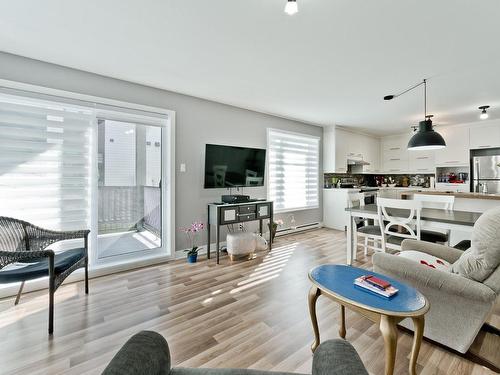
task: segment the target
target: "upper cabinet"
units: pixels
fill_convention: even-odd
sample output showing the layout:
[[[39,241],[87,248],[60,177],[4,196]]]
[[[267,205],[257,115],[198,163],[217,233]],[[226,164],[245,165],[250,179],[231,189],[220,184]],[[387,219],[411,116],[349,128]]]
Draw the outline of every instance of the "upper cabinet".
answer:
[[[448,127],[437,127],[436,131],[442,135],[446,143],[446,147],[443,149],[435,151],[435,166],[465,166],[469,165],[469,128],[466,126],[450,126]]]
[[[380,158],[379,139],[365,135],[351,132],[332,126],[325,128],[323,137],[324,143],[324,158],[323,162],[324,172],[331,173],[347,173],[347,167],[348,159],[364,160],[370,164],[362,167],[362,173],[378,173],[380,170]]]
[[[332,125],[324,128],[323,133],[323,169],[325,173],[335,172],[336,154],[335,156],[336,148],[331,145],[335,145],[335,129]]]
[[[409,154],[407,149],[408,135],[398,135],[396,136],[392,136],[384,137],[381,142],[382,166],[382,172],[389,173],[394,173],[394,174],[407,172],[409,168]]]
[[[363,160],[364,160],[371,164],[363,166],[363,173],[381,173],[380,160],[380,139],[367,136],[363,136],[365,137],[365,149],[363,155]]]
[[[329,127],[324,130],[324,172],[347,173],[347,159],[363,160],[370,164],[362,167],[356,166],[357,173],[367,173],[374,174],[381,173],[396,174],[411,173],[415,174],[424,173],[435,173],[435,167],[470,166],[470,149],[483,149],[500,147],[500,120],[490,120],[451,126],[438,126],[434,129],[441,134],[445,140],[446,146],[443,150],[425,151],[407,150],[407,144],[413,133],[382,137],[381,139],[348,131],[341,128]]]
[[[435,173],[435,152],[431,150],[409,150],[409,171],[416,174],[427,173]]]
[[[482,122],[478,122],[469,124],[470,149],[480,149],[489,148],[500,147],[500,120],[493,120],[486,123]]]
[[[347,173],[347,141],[347,132],[340,131],[335,128],[335,126],[329,126],[324,128],[323,139],[323,169],[325,173]]]

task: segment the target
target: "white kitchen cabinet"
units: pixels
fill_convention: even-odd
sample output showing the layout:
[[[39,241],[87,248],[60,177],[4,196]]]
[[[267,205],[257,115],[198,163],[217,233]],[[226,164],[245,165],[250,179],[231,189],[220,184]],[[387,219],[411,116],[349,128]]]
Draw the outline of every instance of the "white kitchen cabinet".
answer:
[[[469,128],[466,126],[449,126],[447,127],[436,127],[436,131],[444,137],[446,144],[446,148],[435,151],[435,166],[465,166],[469,165]]]
[[[379,172],[380,168],[380,156],[379,140],[376,138],[343,130],[343,129],[331,126],[325,128],[323,138],[324,145],[323,152],[324,157],[323,162],[323,168],[326,173],[347,173],[347,159],[366,160],[371,165],[363,166],[363,173],[372,173]]]
[[[323,135],[323,169],[325,173],[347,173],[347,145],[346,132],[340,131],[333,126],[325,127]]]
[[[332,188],[323,190],[323,225],[328,228],[340,230],[344,231],[349,223],[349,213],[344,210],[348,207],[349,201],[349,194],[355,192],[359,192],[359,189],[340,189]]]
[[[489,148],[500,147],[500,120],[490,120],[492,121],[473,123],[469,124],[470,149],[482,149]]]
[[[410,150],[409,153],[409,171],[416,174],[427,173],[435,173],[435,155],[434,151]]]
[[[349,132],[343,131],[339,129],[336,129],[335,153],[335,172],[340,173],[347,173],[347,160],[349,137]]]
[[[382,171],[386,173],[407,173],[409,169],[409,156],[407,148],[408,136],[406,134],[402,135],[392,136],[383,138],[381,142],[382,164]]]
[[[408,171],[408,160],[403,160],[400,158],[390,158],[392,159],[384,160],[383,163],[383,169],[384,173],[392,174],[396,174],[407,173]]]
[[[335,145],[336,141],[335,136],[335,129],[332,125],[324,128],[323,135],[323,172],[328,173],[335,172],[336,154],[335,156],[336,149]]]
[[[470,190],[470,185],[469,183],[463,184],[443,183],[436,183],[436,190],[444,191],[463,192],[469,192]]]
[[[363,154],[363,160],[364,160],[371,164],[363,166],[363,173],[380,173],[380,139],[367,136],[364,136],[364,140],[365,150]]]

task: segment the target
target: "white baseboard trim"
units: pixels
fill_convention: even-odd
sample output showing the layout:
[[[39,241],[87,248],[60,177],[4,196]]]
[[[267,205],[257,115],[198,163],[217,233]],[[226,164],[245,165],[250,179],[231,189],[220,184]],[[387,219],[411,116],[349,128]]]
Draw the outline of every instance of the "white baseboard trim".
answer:
[[[185,249],[177,250],[175,253],[175,258],[178,259],[186,258],[186,253],[189,249],[187,248]],[[201,248],[198,252],[198,254],[205,254],[207,253],[206,244],[201,246]],[[216,244],[215,242],[210,244],[211,252],[213,253],[216,249]],[[221,241],[220,243],[220,247],[224,247],[227,245],[226,241]]]
[[[277,237],[300,232],[313,229],[322,228],[323,226],[323,222],[317,222],[315,223],[311,223],[300,225],[293,229],[292,228],[288,228],[282,229],[277,231],[276,235]]]
[[[316,223],[310,223],[297,226],[295,229],[288,228],[280,230],[276,233],[276,237],[302,232],[308,230],[315,229],[323,227],[323,222],[318,222]],[[186,252],[188,248],[185,249],[177,250],[175,254],[176,254],[176,259],[185,258],[186,256]],[[197,254],[206,254],[206,245],[203,245],[201,250]],[[216,244],[212,242],[210,246],[213,252],[216,248]],[[226,247],[226,240],[219,243],[221,247]],[[264,236],[267,240],[269,236],[268,232],[264,232]]]

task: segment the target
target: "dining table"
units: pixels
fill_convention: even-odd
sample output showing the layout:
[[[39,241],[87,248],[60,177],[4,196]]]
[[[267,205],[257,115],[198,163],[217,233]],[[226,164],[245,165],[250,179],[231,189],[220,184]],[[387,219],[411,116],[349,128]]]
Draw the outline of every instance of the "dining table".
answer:
[[[422,226],[433,229],[442,230],[457,230],[471,233],[475,223],[482,213],[456,210],[449,210],[433,208],[422,208],[420,216]],[[369,205],[349,207],[345,210],[348,211],[350,218],[347,228],[347,244],[346,249],[347,264],[351,265],[354,260],[356,260],[355,241],[356,219],[370,219],[378,221],[378,206],[375,204],[367,204]],[[388,209],[387,211],[391,216],[404,218],[408,216],[408,210],[402,209]]]

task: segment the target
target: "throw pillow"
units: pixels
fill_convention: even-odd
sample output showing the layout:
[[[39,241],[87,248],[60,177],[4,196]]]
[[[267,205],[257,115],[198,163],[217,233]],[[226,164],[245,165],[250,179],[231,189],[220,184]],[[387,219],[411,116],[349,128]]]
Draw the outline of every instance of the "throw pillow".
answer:
[[[459,274],[467,278],[481,282],[488,278],[493,271],[500,265],[500,206],[491,209],[482,214],[475,224],[473,230],[471,241],[471,247],[463,253],[459,259],[452,265],[451,272]]]

